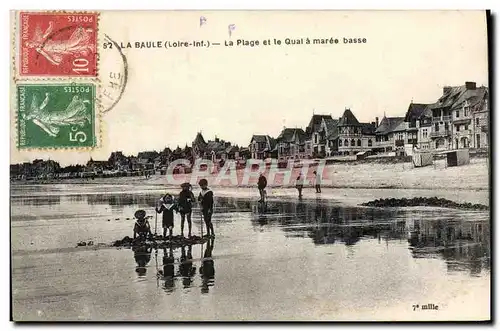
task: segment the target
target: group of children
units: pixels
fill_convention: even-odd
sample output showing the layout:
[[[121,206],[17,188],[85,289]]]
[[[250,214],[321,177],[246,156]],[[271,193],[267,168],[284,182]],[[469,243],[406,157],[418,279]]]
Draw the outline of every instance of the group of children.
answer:
[[[163,237],[167,237],[167,229],[171,238],[174,226],[174,217],[175,213],[180,213],[181,217],[181,236],[184,236],[184,227],[186,219],[188,223],[188,237],[192,236],[192,210],[195,199],[194,195],[192,191],[192,186],[188,183],[181,185],[182,189],[177,200],[171,194],[167,194],[160,199],[157,204],[155,210],[157,214],[162,214],[162,219]],[[198,183],[201,189],[198,199],[207,231],[207,235],[211,237],[215,237],[212,221],[213,208],[214,206],[213,191],[208,186],[208,181],[202,178]],[[134,228],[134,240],[139,236],[152,236],[151,226],[148,221],[144,210],[139,210],[135,212],[136,221]]]

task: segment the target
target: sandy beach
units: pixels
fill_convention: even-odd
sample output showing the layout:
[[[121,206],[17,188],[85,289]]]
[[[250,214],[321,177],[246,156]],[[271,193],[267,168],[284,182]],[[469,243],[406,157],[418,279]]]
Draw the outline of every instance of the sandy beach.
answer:
[[[373,162],[351,163],[337,163],[325,166],[324,179],[330,182],[322,187],[339,188],[357,188],[386,189],[392,188],[405,189],[476,190],[489,190],[489,162],[487,158],[472,158],[470,164],[457,167],[446,167],[444,159],[436,160],[434,165],[420,168],[413,167],[412,163],[381,163]],[[56,183],[67,184],[121,185],[122,184],[170,186],[166,176],[156,174],[147,179],[143,177],[129,177],[109,178],[83,179],[45,180],[23,181],[13,181],[11,185],[36,184],[52,184]],[[207,175],[210,187],[235,187],[229,180],[217,181],[217,174]],[[283,184],[281,178],[277,176],[277,181],[267,183],[269,187],[294,187],[294,182]],[[257,177],[251,177],[247,185],[237,185],[241,187],[256,187]],[[180,182],[184,180],[189,181],[191,177],[182,174],[173,176]],[[312,176],[311,170],[308,175],[309,181]],[[240,179],[242,170],[238,170]]]

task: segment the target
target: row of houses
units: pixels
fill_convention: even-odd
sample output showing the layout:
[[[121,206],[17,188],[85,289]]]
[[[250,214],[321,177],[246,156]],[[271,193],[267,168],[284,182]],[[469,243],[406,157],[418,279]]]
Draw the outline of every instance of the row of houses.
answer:
[[[396,155],[411,155],[415,149],[435,151],[464,148],[489,149],[489,92],[486,86],[477,87],[475,82],[466,82],[463,86],[444,87],[442,95],[436,102],[428,104],[410,102],[404,117],[383,117],[380,122],[378,117],[371,123],[360,122],[350,109],[345,109],[341,117],[335,118],[330,115],[313,115],[306,128],[284,128],[276,139],[268,135],[253,135],[249,147],[252,158],[262,159],[267,158],[290,159],[317,158],[336,156],[354,155],[361,152],[380,153],[392,153]]]
[[[144,151],[135,156],[126,156],[120,151],[113,152],[107,160],[97,161],[90,159],[80,171],[99,174],[105,171],[131,172],[164,169],[175,159],[187,159],[192,162],[198,158],[210,159],[221,164],[226,160],[236,160],[276,158],[282,160],[354,155],[365,151],[373,154],[390,153],[397,155],[411,155],[415,149],[420,150],[438,151],[462,148],[489,149],[489,89],[483,86],[477,87],[475,82],[466,82],[463,86],[443,87],[442,95],[435,103],[410,103],[403,117],[388,117],[384,115],[380,122],[377,116],[373,122],[367,123],[358,120],[351,109],[345,109],[341,117],[335,118],[331,115],[314,114],[305,128],[284,128],[276,139],[268,135],[253,135],[248,147],[240,147],[217,137],[213,140],[206,141],[201,132],[197,133],[191,146],[178,147],[173,150],[167,147],[161,151]],[[61,168],[58,163],[53,161],[36,160],[31,163],[11,165],[11,174],[16,176],[33,177],[54,173],[77,171],[71,167]]]

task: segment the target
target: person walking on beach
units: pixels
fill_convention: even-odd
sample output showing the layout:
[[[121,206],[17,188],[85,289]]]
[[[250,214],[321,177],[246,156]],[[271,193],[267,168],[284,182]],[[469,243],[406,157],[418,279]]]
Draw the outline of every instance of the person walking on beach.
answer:
[[[191,189],[192,187],[189,183],[185,183],[181,185],[182,189],[179,194],[178,201],[179,210],[181,217],[181,236],[184,237],[184,225],[187,218],[188,224],[188,237],[192,237],[192,204],[195,200],[194,194],[193,194]]]
[[[317,172],[315,171],[313,172],[314,176],[314,180],[316,193],[321,193],[321,176],[317,174]]]
[[[207,230],[207,236],[211,237],[215,237],[212,221],[213,208],[214,204],[213,195],[212,189],[208,188],[208,182],[206,179],[202,179],[198,182],[201,189],[198,199],[201,205],[202,213],[203,217]]]
[[[259,202],[265,202],[265,196],[266,192],[265,189],[267,185],[267,180],[265,176],[261,173],[258,180],[258,191],[259,189],[260,198]]]
[[[298,191],[299,197],[300,200],[302,197],[303,182],[303,178],[302,174],[299,173],[299,175],[296,180],[296,187]]]
[[[166,194],[160,201],[160,205],[156,207],[156,212],[163,214],[162,220],[163,236],[165,239],[167,232],[167,228],[169,231],[169,235],[171,239],[173,234],[174,222],[174,211],[177,212],[179,211],[177,204],[174,201],[172,195]]]

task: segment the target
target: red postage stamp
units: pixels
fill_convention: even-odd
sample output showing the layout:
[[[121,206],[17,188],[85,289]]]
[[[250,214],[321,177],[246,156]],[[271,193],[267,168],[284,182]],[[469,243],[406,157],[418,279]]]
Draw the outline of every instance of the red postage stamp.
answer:
[[[70,13],[20,12],[20,62],[18,66],[19,76],[97,76],[97,41],[98,13]]]

